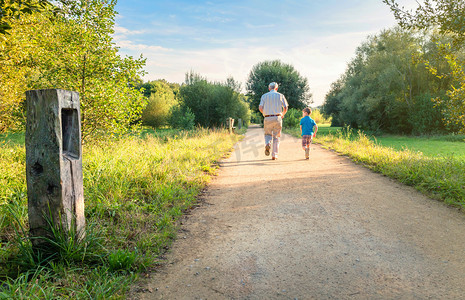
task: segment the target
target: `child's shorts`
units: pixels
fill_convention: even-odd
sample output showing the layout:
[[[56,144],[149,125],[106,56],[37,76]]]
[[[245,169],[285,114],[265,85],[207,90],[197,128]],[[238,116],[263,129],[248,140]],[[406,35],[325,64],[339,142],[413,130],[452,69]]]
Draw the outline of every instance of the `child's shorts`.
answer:
[[[303,135],[302,138],[302,147],[306,148],[309,147],[312,141],[313,136],[311,135]]]

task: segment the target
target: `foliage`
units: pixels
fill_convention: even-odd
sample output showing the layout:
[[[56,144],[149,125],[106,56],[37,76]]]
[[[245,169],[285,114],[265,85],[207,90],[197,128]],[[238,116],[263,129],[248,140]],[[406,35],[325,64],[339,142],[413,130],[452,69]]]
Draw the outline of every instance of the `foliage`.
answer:
[[[342,102],[343,98],[343,93],[345,81],[344,74],[336,81],[331,84],[331,87],[327,94],[326,94],[324,103],[322,109],[323,114],[328,117],[331,117],[331,126],[335,126],[335,127],[343,125],[345,121],[341,117]]]
[[[300,121],[302,117],[302,111],[294,108],[290,108],[286,114],[283,119],[283,127],[286,128],[294,128],[299,127]]]
[[[261,62],[253,66],[249,74],[247,82],[247,91],[251,101],[251,109],[257,113],[260,100],[262,95],[268,92],[268,85],[272,82],[277,82],[279,86],[279,92],[283,94],[286,98],[290,107],[293,107],[297,109],[302,109],[311,103],[311,94],[307,78],[301,76],[297,70],[292,65],[283,63],[278,60]]]
[[[415,11],[407,11],[399,6],[396,0],[383,0],[391,9],[399,23],[402,27],[411,29],[413,28],[428,29],[435,26],[439,27],[441,33],[445,34],[452,33],[454,36],[457,43],[462,43],[465,39],[465,2],[458,0],[424,0],[422,6],[420,3]]]
[[[0,35],[8,34],[8,30],[12,29],[10,22],[11,19],[18,19],[22,16],[35,12],[39,12],[43,11],[46,7],[50,7],[51,5],[50,1],[46,0],[9,0],[0,0]]]
[[[331,119],[324,116],[319,108],[315,108],[311,110],[313,111],[312,112],[310,116],[317,124],[331,124]]]
[[[415,28],[426,30],[437,27],[443,36],[451,36],[452,42],[439,42],[440,55],[446,59],[451,71],[448,73],[443,74],[434,66],[429,67],[431,72],[441,78],[448,80],[452,79],[452,83],[448,84],[447,96],[434,98],[436,102],[443,111],[445,115],[445,122],[452,127],[457,127],[463,134],[465,131],[465,75],[464,69],[465,63],[465,59],[462,54],[465,40],[465,2],[460,0],[425,0],[422,5],[419,5],[415,11],[407,11],[399,6],[396,0],[383,0],[383,2],[389,5],[400,25],[405,28]]]
[[[283,119],[283,127],[287,129],[296,128],[300,128],[300,120],[302,119],[303,115],[302,116],[302,111],[294,108],[290,108]],[[321,123],[325,124],[329,124],[331,122],[325,118],[323,116],[318,108],[313,108],[310,116],[317,124],[319,127]]]
[[[186,130],[190,130],[194,129],[195,125],[195,116],[194,114],[189,107],[185,106],[173,106],[170,112],[169,123],[169,125],[173,128]]]
[[[84,196],[86,203],[85,212],[88,225],[83,243],[79,243],[74,233],[69,234],[56,230],[52,242],[56,259],[43,260],[48,256],[37,257],[31,249],[30,240],[26,238],[27,220],[26,182],[24,177],[25,161],[24,146],[2,141],[0,149],[0,164],[4,167],[0,175],[0,234],[2,241],[0,248],[0,277],[2,281],[0,298],[47,299],[75,298],[80,299],[112,299],[118,295],[123,299],[128,287],[137,277],[137,273],[155,264],[158,256],[164,253],[176,234],[178,217],[196,202],[196,197],[215,172],[217,162],[238,141],[238,136],[219,130],[208,130],[200,129],[188,132],[172,130],[145,134],[144,138],[130,136],[114,141],[87,143],[83,149]]]
[[[156,81],[148,82],[139,86],[139,89],[144,88],[144,96],[148,96],[148,103],[142,114],[142,120],[143,124],[156,128],[167,125],[170,117],[170,112],[174,106],[178,103],[176,96],[179,90],[179,85],[175,84],[170,84],[163,80],[158,80]]]
[[[176,97],[179,91],[179,85],[180,84],[167,82],[165,79],[160,79],[158,80],[150,81],[142,83],[142,82],[136,85],[137,89],[141,91],[146,98],[149,98],[154,92],[155,94],[162,93],[167,93],[172,92]]]
[[[222,83],[211,83],[197,74],[191,72],[186,74],[185,84],[180,87],[179,96],[181,107],[188,107],[195,116],[195,124],[204,127],[223,127],[228,117],[235,119],[242,119],[245,124],[249,123],[250,119],[250,114],[248,106],[243,96],[234,90],[229,86]]]
[[[447,77],[451,79],[452,83],[446,92],[446,96],[440,97],[436,97],[434,100],[443,111],[445,116],[444,121],[450,128],[457,128],[458,132],[465,133],[465,60],[452,53],[450,44],[446,44],[444,45],[440,45],[439,48],[443,54],[449,65],[451,70],[449,74],[439,74],[438,69],[434,67],[429,68],[432,74],[443,80]],[[464,25],[465,27],[465,20]]]
[[[62,1],[60,8],[61,13],[52,18],[53,11],[46,10],[40,13],[32,13],[13,20],[9,36],[0,36],[2,48],[0,56],[0,91],[1,103],[0,107],[1,131],[19,129],[24,122],[24,91],[31,89],[56,88],[78,91],[80,94],[83,138],[85,138],[103,131],[107,133],[121,133],[127,131],[140,117],[144,104],[143,97],[132,85],[142,73],[141,69],[145,62],[143,59],[135,59],[131,57],[121,58],[112,40],[116,1],[96,0],[87,0],[83,1]]]
[[[443,113],[430,99],[444,94],[444,88],[448,83],[440,80],[429,72],[424,60],[430,57],[436,57],[437,50],[432,45],[432,41],[425,36],[396,28],[389,30],[385,30],[378,35],[369,37],[362,45],[357,48],[355,58],[349,63],[346,71],[337,81],[332,84],[331,89],[326,96],[323,111],[326,116],[332,116],[332,125],[349,125],[354,128],[360,128],[374,132],[411,133],[421,133],[442,132],[446,130],[443,120]],[[447,71],[447,63],[442,59],[437,59],[433,62],[436,68]]]
[[[262,114],[263,113],[257,112],[252,111],[251,113],[251,117],[250,122],[254,124],[263,124],[263,120],[264,118]]]

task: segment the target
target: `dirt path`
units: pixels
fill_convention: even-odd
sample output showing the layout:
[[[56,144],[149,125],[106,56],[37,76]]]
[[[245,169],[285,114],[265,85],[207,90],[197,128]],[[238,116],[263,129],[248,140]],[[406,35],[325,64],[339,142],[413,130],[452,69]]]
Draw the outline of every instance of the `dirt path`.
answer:
[[[312,149],[310,161],[306,161],[298,139],[285,135],[282,140],[279,160],[274,161],[264,155],[263,129],[251,127],[246,136],[229,159],[225,160],[219,173],[208,189],[204,204],[194,210],[183,222],[182,229],[164,266],[142,285],[143,292],[136,293],[135,298],[143,299],[465,299],[465,214],[421,195],[413,189],[404,186],[355,164],[348,159],[316,146]]]

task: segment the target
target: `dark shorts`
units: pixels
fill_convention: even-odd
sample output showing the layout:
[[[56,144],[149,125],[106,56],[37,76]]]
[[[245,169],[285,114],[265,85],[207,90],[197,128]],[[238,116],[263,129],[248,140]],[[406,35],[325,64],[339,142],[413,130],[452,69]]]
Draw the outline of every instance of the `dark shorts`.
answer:
[[[309,147],[312,141],[313,136],[311,135],[303,135],[302,138],[302,147]]]

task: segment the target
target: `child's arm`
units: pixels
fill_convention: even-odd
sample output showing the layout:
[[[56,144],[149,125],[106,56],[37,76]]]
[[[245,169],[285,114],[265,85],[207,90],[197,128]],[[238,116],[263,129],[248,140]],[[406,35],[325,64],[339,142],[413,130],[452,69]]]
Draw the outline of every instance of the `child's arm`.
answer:
[[[318,130],[318,126],[315,124],[314,128],[315,130],[313,136],[314,137],[316,137],[316,134]]]
[[[300,130],[302,136],[302,125],[300,125]]]

